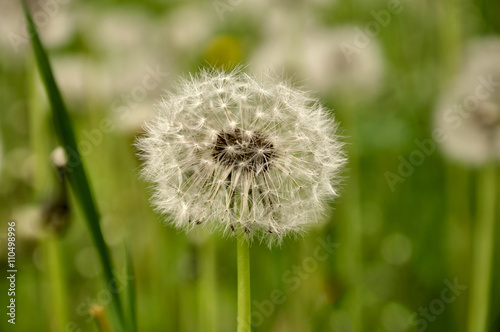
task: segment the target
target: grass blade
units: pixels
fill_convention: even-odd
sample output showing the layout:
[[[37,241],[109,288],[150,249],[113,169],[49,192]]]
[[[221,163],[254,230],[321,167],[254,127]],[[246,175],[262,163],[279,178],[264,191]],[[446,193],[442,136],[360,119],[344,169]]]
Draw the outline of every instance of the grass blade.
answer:
[[[71,122],[60,92],[54,78],[48,57],[40,40],[35,25],[25,2],[26,1],[22,1],[23,8],[31,38],[33,48],[38,68],[48,96],[53,114],[53,118],[57,135],[62,144],[65,149],[68,156],[72,156],[72,164],[75,165],[67,175],[75,196],[81,206],[85,220],[90,231],[93,243],[98,252],[103,269],[105,285],[106,289],[112,294],[111,310],[116,330],[123,331],[124,325],[124,320],[122,308],[119,295],[115,288],[116,280],[113,274],[113,265],[109,250],[104,240],[99,222],[100,217],[92,195],[85,171],[77,145],[76,140]]]

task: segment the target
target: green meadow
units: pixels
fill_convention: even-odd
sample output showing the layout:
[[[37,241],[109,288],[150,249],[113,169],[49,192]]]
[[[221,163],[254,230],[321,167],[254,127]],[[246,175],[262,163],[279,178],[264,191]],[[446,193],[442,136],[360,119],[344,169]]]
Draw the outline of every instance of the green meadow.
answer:
[[[493,0],[356,0],[272,1],[231,0],[199,1],[119,0],[85,1],[41,0],[27,2],[27,13],[19,1],[1,1],[0,12],[0,331],[94,332],[181,331],[225,332],[237,330],[237,252],[235,239],[216,232],[210,234],[201,224],[187,234],[170,225],[171,216],[157,213],[151,204],[152,185],[140,176],[141,162],[133,142],[144,134],[144,122],[155,113],[155,104],[180,79],[205,68],[240,68],[244,72],[274,71],[319,99],[337,121],[347,160],[335,198],[321,220],[299,236],[285,238],[277,248],[255,241],[250,245],[251,331],[322,332],[491,332],[500,330],[500,228],[500,2]],[[456,142],[448,128],[456,122],[456,134],[480,113],[481,129]],[[440,119],[440,110],[452,109],[457,104],[465,110]]]

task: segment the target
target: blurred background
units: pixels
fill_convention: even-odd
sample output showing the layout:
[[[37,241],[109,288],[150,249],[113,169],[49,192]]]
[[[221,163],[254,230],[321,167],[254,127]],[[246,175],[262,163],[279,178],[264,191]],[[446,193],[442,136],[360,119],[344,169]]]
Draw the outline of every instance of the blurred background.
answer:
[[[129,245],[135,269],[137,318],[140,331],[234,331],[236,327],[236,258],[234,241],[201,231],[185,234],[165,225],[148,204],[149,186],[138,177],[139,163],[133,143],[159,96],[174,85],[177,78],[207,66],[230,68],[242,63],[247,72],[275,71],[316,94],[340,121],[349,161],[339,198],[321,224],[299,239],[288,239],[276,250],[254,243],[251,249],[252,321],[254,331],[433,331],[484,332],[468,328],[475,276],[491,275],[491,287],[481,310],[488,314],[486,331],[500,331],[500,258],[498,245],[492,249],[491,264],[477,265],[476,245],[500,237],[498,198],[494,194],[500,183],[494,174],[500,159],[500,95],[494,82],[500,82],[500,4],[497,0],[389,1],[300,0],[135,1],[105,0],[97,1],[39,0],[29,4],[75,126],[79,145],[101,215],[104,237],[111,250],[118,273],[125,277],[125,242]],[[89,312],[110,302],[102,291],[100,264],[79,208],[53,163],[58,145],[45,92],[39,78],[19,2],[0,1],[0,244],[0,295],[3,311],[7,303],[7,221],[16,220],[17,306],[16,326],[11,325],[1,311],[0,331],[99,331],[105,323],[96,322]],[[450,132],[453,104],[473,100],[474,115],[457,118],[463,126]],[[478,232],[477,224],[485,213],[494,219],[493,226]],[[487,97],[471,98],[480,84]],[[436,128],[450,134],[444,140]]]

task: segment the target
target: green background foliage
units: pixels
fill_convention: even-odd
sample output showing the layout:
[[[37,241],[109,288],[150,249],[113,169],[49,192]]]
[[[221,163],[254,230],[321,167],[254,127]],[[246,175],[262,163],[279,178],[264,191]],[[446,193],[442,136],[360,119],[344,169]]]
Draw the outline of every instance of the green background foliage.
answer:
[[[87,174],[89,188],[100,215],[100,224],[88,227],[89,204],[84,205],[70,177],[82,180],[76,156],[69,154],[70,182],[62,181],[49,156],[61,142],[53,123],[58,119],[44,90],[19,4],[2,4],[0,58],[0,180],[0,295],[2,331],[98,331],[98,326],[88,312],[96,303],[103,306],[111,323],[110,299],[101,278],[116,277],[128,330],[134,323],[132,312],[136,307],[138,331],[234,331],[236,326],[236,242],[216,234],[206,234],[202,228],[186,235],[161,222],[169,217],[155,214],[148,202],[150,189],[138,176],[140,165],[133,142],[142,133],[141,124],[164,89],[170,89],[177,78],[206,66],[230,67],[240,63],[251,71],[257,53],[269,38],[273,25],[291,40],[308,37],[306,26],[311,22],[326,29],[357,26],[363,30],[373,21],[381,28],[371,40],[381,45],[383,77],[366,91],[348,82],[341,88],[316,93],[339,119],[349,161],[337,202],[332,203],[323,223],[297,239],[286,239],[281,247],[271,250],[255,242],[251,248],[251,285],[254,331],[423,331],[421,308],[428,308],[432,318],[425,318],[425,331],[466,331],[473,270],[474,232],[481,204],[481,171],[446,159],[432,138],[433,114],[442,95],[462,66],[466,46],[473,40],[499,35],[500,4],[492,0],[399,1],[399,12],[390,14],[387,24],[380,25],[374,17],[394,6],[394,1],[281,1],[271,4],[247,1],[61,1],[50,7],[44,0],[28,3],[56,75]],[[7,269],[7,221],[16,220],[16,262],[18,271],[16,289],[16,326],[7,323],[6,313],[8,281],[3,275]],[[494,249],[488,331],[500,330],[500,257],[497,244]],[[283,75],[308,88],[308,79],[295,65],[286,64]],[[449,303],[443,300],[443,293],[455,282],[466,287]],[[98,240],[98,225],[115,264],[99,262],[106,250]],[[498,201],[496,197],[495,238],[500,235]],[[411,162],[417,150],[424,157],[422,162]],[[498,176],[492,186],[499,188]]]

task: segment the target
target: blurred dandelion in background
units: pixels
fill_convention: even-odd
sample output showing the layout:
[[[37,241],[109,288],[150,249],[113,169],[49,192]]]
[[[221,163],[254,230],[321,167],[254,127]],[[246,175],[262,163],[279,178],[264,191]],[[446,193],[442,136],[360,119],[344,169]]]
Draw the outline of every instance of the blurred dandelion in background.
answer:
[[[442,129],[446,136],[441,147],[450,157],[468,164],[481,165],[494,160],[500,163],[500,60],[500,38],[494,38],[490,37],[482,40],[477,40],[469,44],[466,53],[464,66],[451,87],[445,94],[436,113],[436,126]]]
[[[496,222],[498,186],[497,181],[497,169],[500,158],[500,40],[497,36],[471,41],[466,48],[463,65],[453,84],[443,97],[435,115],[437,128],[441,129],[443,134],[440,141],[443,150],[452,159],[475,167],[478,171],[477,184],[475,220],[472,233],[471,274],[471,293],[468,305],[467,332],[488,331],[488,320],[490,316],[490,303],[494,256],[494,245]]]
[[[352,26],[341,26],[337,27],[313,27],[307,33],[303,34],[303,43],[300,69],[304,78],[316,89],[325,94],[331,93],[338,95],[355,92],[359,98],[367,94],[372,95],[380,90],[383,75],[384,63],[380,45],[376,38],[370,38],[363,47],[357,47],[354,42],[359,36],[360,27]]]

